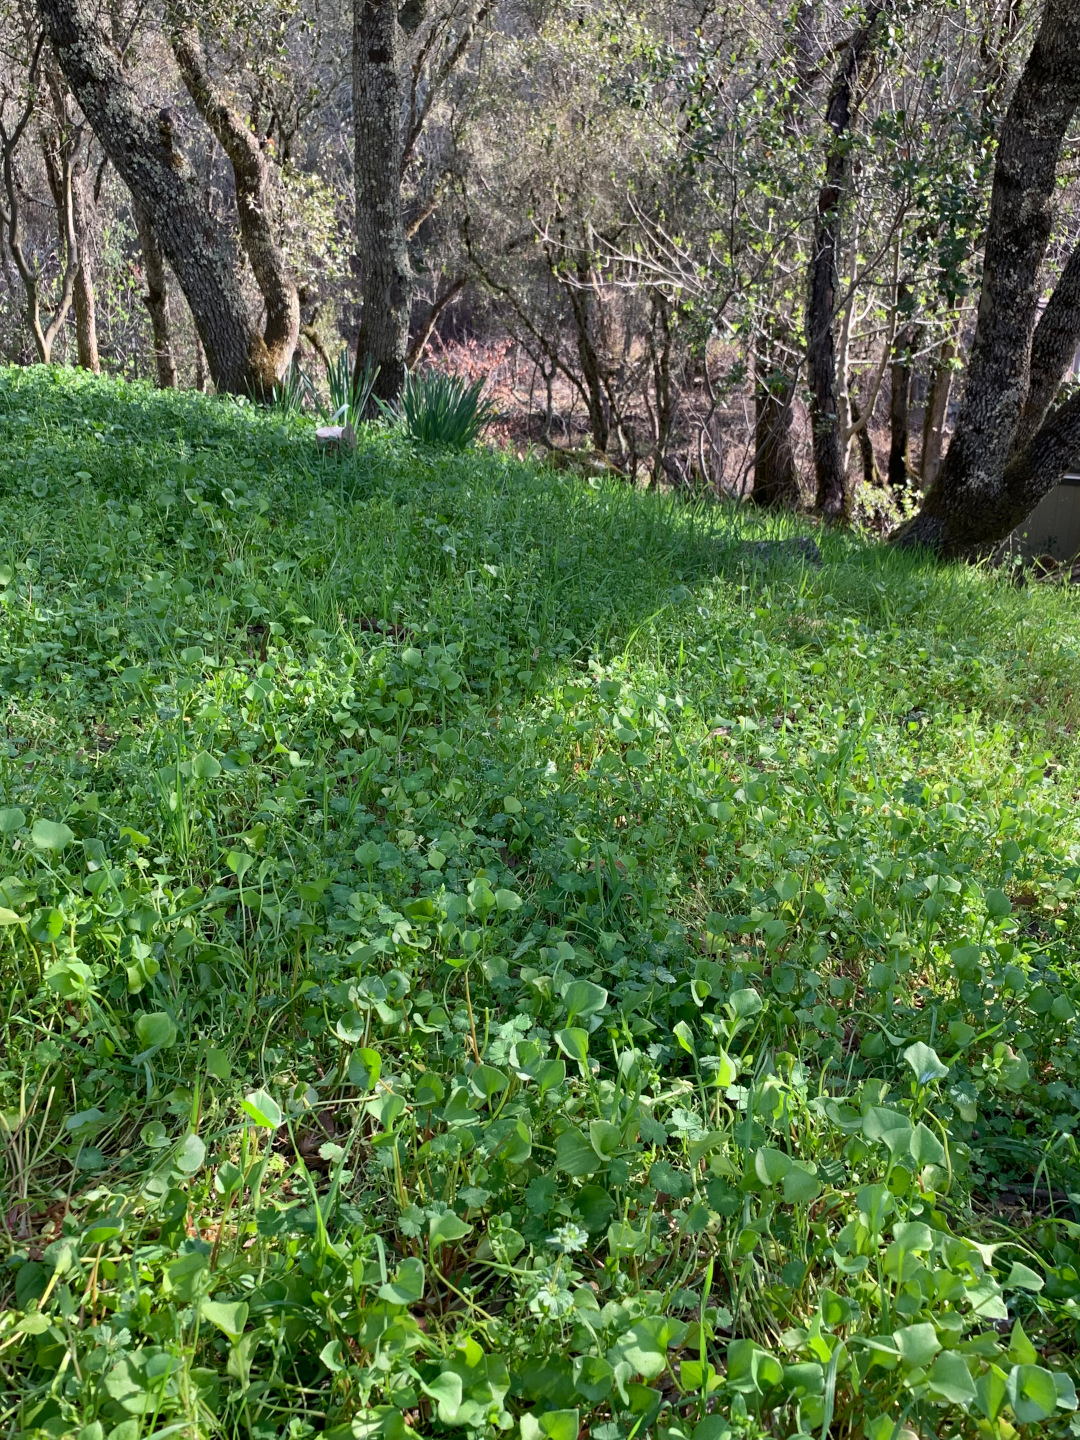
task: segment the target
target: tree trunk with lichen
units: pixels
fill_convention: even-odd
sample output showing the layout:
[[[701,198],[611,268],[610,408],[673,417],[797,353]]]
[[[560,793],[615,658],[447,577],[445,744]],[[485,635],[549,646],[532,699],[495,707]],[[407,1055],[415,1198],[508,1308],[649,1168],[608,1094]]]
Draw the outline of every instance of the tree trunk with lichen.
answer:
[[[272,353],[251,314],[241,288],[241,257],[234,234],[205,212],[201,187],[190,164],[174,142],[172,113],[148,111],[103,38],[97,22],[82,0],[35,0],[57,60],[81,108],[109,160],[148,215],[190,307],[218,391],[269,393],[281,370],[282,346]]]
[[[980,303],[961,410],[949,450],[917,516],[896,537],[900,544],[922,544],[947,557],[973,558],[990,550],[1017,526],[1060,478],[1080,448],[1080,401],[1074,397],[1054,411],[1051,407],[1070,364],[1080,330],[1080,261],[1071,258],[1040,324],[1036,328],[1045,254],[1053,225],[1057,171],[1063,142],[1080,104],[1080,9],[1075,0],[1047,0],[1042,24],[1000,131],[984,258]]]
[[[1013,449],[1022,448],[1037,432],[1049,414],[1080,347],[1080,245],[1072,253],[1036,326],[1032,340],[1029,387],[1014,439]]]
[[[398,6],[395,0],[353,0],[353,96],[355,135],[355,181],[356,235],[361,279],[362,311],[357,356],[357,379],[367,366],[380,368],[373,394],[381,400],[392,401],[400,392],[406,373],[413,280],[406,239],[401,200],[402,135],[401,120],[403,98],[399,65]]]
[[[267,311],[262,335],[266,360],[276,381],[288,370],[299,338],[300,314],[298,291],[284,254],[276,240],[269,217],[269,165],[264,145],[211,78],[196,24],[177,4],[166,7],[171,27],[171,45],[185,85],[197,110],[228,156],[234,176],[240,237]]]

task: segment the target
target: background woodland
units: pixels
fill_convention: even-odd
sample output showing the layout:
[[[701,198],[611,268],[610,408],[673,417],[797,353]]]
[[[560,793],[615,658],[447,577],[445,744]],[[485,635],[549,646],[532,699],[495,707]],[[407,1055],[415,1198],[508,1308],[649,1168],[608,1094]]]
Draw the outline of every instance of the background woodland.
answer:
[[[23,363],[55,360],[176,385],[270,394],[299,365],[318,383],[345,346],[378,375],[375,396],[393,400],[407,368],[432,362],[488,381],[508,434],[612,467],[636,480],[712,490],[891,529],[936,480],[973,341],[981,286],[1012,286],[1010,264],[1027,267],[1014,330],[993,339],[1039,369],[1034,326],[1070,255],[1075,227],[1075,77],[1045,58],[1072,52],[1077,22],[1060,3],[1041,8],[1014,0],[751,3],[610,4],[608,0],[429,0],[237,4],[182,0],[98,7],[6,1],[0,97],[3,191],[0,292],[0,355]],[[1031,424],[1021,424],[1007,401],[1003,423],[1017,451],[1070,385],[1080,321],[1068,275],[1041,375],[1023,376]],[[1012,198],[1031,252],[984,267],[995,163],[1010,101],[1030,194]],[[946,552],[1001,538],[1038,498],[1029,484],[988,535],[918,534]],[[1035,163],[1021,74],[1054,129],[1053,154]],[[1008,376],[990,384],[995,406]]]

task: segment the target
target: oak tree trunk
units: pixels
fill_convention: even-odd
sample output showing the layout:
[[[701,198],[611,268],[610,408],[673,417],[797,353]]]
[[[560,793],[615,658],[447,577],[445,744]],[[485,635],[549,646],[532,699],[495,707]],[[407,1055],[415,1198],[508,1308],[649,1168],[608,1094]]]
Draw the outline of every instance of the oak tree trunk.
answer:
[[[606,453],[611,437],[610,415],[603,382],[603,369],[600,354],[593,338],[591,268],[587,255],[579,251],[575,265],[577,285],[564,286],[569,300],[574,323],[574,332],[594,444],[600,453]],[[554,274],[557,270],[549,255],[549,263]]]
[[[241,240],[266,309],[262,339],[275,381],[288,371],[300,334],[300,310],[298,290],[270,222],[269,165],[264,145],[214,82],[205,59],[198,28],[176,3],[168,6],[173,51],[185,85],[199,113],[229,158],[234,177]]]
[[[145,107],[82,0],[35,0],[59,65],[109,160],[149,216],[190,307],[200,339],[205,348],[213,380],[219,391],[268,393],[278,377],[281,354],[272,355],[249,310],[241,289],[241,259],[234,234],[206,213],[200,186],[191,166],[174,142],[172,114],[166,110],[154,115]]]
[[[1062,280],[1067,289],[1035,351],[1033,347],[1043,262],[1053,222],[1057,169],[1062,143],[1080,103],[1080,7],[1075,0],[1047,0],[1041,27],[1002,126],[996,162],[977,322],[959,420],[949,450],[918,515],[897,535],[900,543],[923,543],[944,556],[971,557],[985,552],[1010,533],[1060,479],[1080,440],[1080,405],[1070,401],[1031,433],[1032,425],[1055,396],[1072,355],[1068,341],[1074,304],[1068,298],[1077,277],[1071,261]]]
[[[1033,334],[1028,394],[1018,423],[1013,449],[1022,448],[1034,435],[1043,423],[1057,398],[1063,380],[1070,370],[1080,344],[1080,244],[1071,255]]]
[[[205,392],[207,384],[207,361],[205,349],[196,330],[195,346],[194,388],[201,393]]]
[[[816,507],[828,520],[839,521],[845,517],[849,504],[843,422],[838,410],[837,361],[834,327],[838,306],[839,273],[838,268],[843,203],[849,171],[848,134],[861,99],[860,82],[872,44],[874,28],[884,5],[879,0],[866,6],[862,24],[846,44],[828,102],[826,120],[829,136],[824,182],[819,192],[808,281],[806,320],[808,372],[811,396],[811,417],[816,486]]]
[[[399,66],[398,6],[395,0],[353,0],[353,94],[355,137],[355,193],[357,246],[361,276],[362,313],[356,364],[357,382],[365,367],[379,367],[373,395],[387,402],[397,397],[405,379],[413,282],[402,213],[401,176],[403,147],[401,125],[403,94]]]
[[[654,288],[649,291],[650,321],[647,339],[652,371],[655,402],[651,484],[655,489],[662,479],[675,416],[672,392],[671,361],[673,340],[671,304],[659,289]],[[631,464],[630,474],[635,475],[636,462]]]

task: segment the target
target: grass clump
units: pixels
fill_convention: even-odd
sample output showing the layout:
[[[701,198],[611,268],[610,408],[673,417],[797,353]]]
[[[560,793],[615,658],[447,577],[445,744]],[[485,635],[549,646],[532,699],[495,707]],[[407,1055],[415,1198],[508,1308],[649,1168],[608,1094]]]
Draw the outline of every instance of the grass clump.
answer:
[[[407,436],[421,445],[463,451],[474,444],[495,414],[493,404],[480,398],[485,381],[482,377],[469,384],[456,375],[434,370],[421,373],[407,372],[399,397],[385,412],[397,421]]]
[[[355,461],[322,463],[299,420],[38,368],[0,375],[5,531],[0,546],[0,965],[5,992],[0,1360],[7,1433],[34,1436],[377,1436],[666,1437],[1070,1434],[1080,1301],[1076,740],[1079,657],[1074,599],[826,534],[820,572],[741,548],[789,524],[581,483],[496,456],[411,454],[394,431],[366,433]]]
[[[329,419],[332,424],[352,425],[357,430],[368,412],[373,389],[380,370],[369,361],[358,372],[354,366],[347,346],[343,346],[335,360],[330,362],[327,375],[330,401],[329,406]]]

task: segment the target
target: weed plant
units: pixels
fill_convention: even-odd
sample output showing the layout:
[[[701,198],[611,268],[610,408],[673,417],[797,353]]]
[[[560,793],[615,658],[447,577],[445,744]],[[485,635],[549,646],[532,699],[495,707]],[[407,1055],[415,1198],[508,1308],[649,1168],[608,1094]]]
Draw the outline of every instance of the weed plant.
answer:
[[[322,462],[306,425],[291,416],[41,368],[0,372],[0,695],[0,973],[3,985],[0,1412],[7,1435],[122,1440],[154,1435],[408,1440],[409,1436],[709,1440],[732,1436],[999,1437],[1075,1434],[1080,1286],[1076,740],[1080,647],[1074,598],[825,534],[821,570],[743,549],[742,540],[794,533],[792,523],[583,482],[492,454],[412,451],[396,430],[365,432],[356,459]]]

